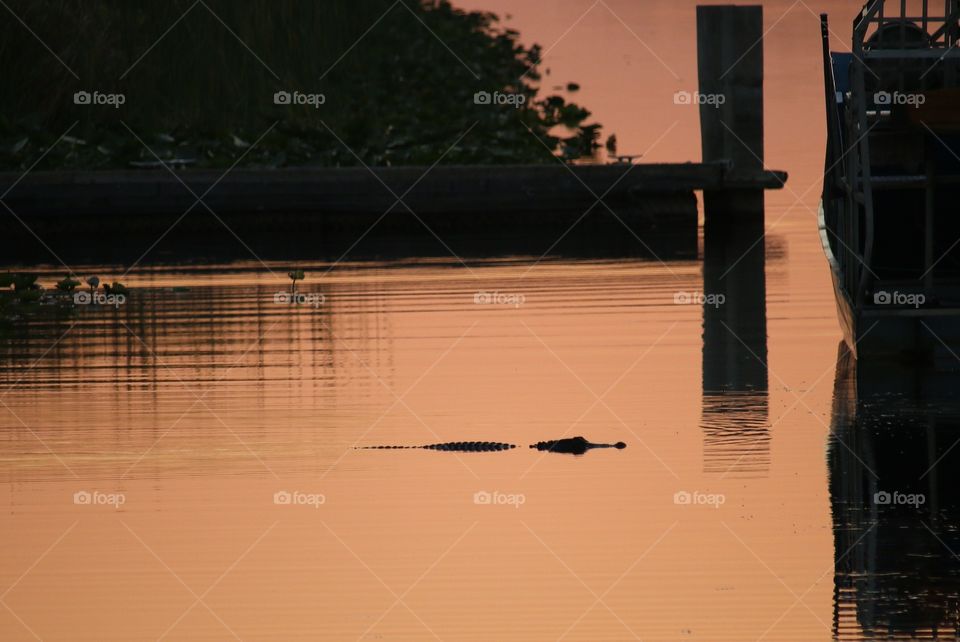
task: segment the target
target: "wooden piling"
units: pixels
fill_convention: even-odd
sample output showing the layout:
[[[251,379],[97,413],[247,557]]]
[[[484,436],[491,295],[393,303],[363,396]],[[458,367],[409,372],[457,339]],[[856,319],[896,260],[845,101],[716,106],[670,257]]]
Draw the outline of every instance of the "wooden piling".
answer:
[[[767,366],[764,218],[764,191],[748,187],[744,189],[720,190],[704,189],[704,293],[720,303],[704,306],[703,386],[705,409],[711,395],[733,391],[764,392],[768,387]],[[703,162],[729,162],[733,172],[762,170],[764,161],[763,84],[763,16],[761,6],[697,6],[697,23],[701,134]]]
[[[697,30],[702,156],[704,162],[729,161],[737,171],[762,170],[764,162],[763,87],[763,15],[761,6],[697,6]],[[749,190],[704,191],[704,204],[706,220],[714,216],[763,216],[763,190]]]

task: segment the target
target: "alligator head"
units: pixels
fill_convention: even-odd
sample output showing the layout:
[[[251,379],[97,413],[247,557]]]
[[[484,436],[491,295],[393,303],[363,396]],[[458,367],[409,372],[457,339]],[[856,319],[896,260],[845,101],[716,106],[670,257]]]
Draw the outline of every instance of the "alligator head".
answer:
[[[530,448],[535,448],[542,451],[580,455],[591,449],[598,448],[610,448],[623,449],[627,445],[623,442],[618,442],[614,444],[599,444],[591,443],[581,436],[576,437],[549,441],[544,441],[530,445]]]

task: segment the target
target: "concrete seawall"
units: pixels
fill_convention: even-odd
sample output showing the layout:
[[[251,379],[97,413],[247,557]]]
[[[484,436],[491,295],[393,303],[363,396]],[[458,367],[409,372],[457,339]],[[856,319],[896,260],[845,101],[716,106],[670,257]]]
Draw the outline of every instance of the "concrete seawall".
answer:
[[[737,173],[728,163],[711,163],[446,167],[424,168],[328,168],[285,170],[240,169],[227,173],[203,170],[164,170],[92,172],[37,172],[26,175],[0,174],[0,191],[9,210],[0,219],[0,247],[7,262],[72,260],[135,261],[152,243],[163,237],[151,253],[155,259],[175,251],[184,256],[249,256],[251,250],[264,257],[336,257],[349,250],[356,256],[404,255],[408,253],[482,255],[536,254],[643,255],[696,256],[697,220],[695,189],[780,188],[786,175],[774,172]]]

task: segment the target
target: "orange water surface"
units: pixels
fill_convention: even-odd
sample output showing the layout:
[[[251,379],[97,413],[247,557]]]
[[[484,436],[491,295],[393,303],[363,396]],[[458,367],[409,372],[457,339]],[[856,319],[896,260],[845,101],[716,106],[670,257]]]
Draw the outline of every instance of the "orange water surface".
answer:
[[[834,632],[834,543],[826,457],[839,332],[815,220],[824,152],[818,11],[831,10],[840,47],[859,2],[765,1],[767,166],[791,172],[787,189],[768,194],[765,283],[765,386],[750,382],[719,393],[704,383],[707,368],[725,372],[704,343],[704,307],[682,299],[704,289],[702,263],[525,257],[470,261],[446,260],[299,264],[308,276],[299,287],[317,303],[295,307],[274,302],[288,287],[285,264],[251,260],[225,265],[139,266],[123,280],[134,290],[126,304],[38,322],[3,346],[0,364],[0,640],[317,640],[829,640]],[[576,96],[619,141],[619,150],[655,161],[700,160],[697,109],[673,103],[674,92],[696,89],[695,4],[692,0],[468,0],[458,5],[506,14],[525,42],[545,45],[546,86],[576,81],[583,87]],[[521,448],[497,453],[355,450],[354,445],[419,444],[473,439],[512,442]],[[529,450],[528,443],[575,435],[629,446],[575,457]],[[123,267],[72,266],[77,273],[119,277]],[[38,268],[49,287],[62,274],[59,266]]]

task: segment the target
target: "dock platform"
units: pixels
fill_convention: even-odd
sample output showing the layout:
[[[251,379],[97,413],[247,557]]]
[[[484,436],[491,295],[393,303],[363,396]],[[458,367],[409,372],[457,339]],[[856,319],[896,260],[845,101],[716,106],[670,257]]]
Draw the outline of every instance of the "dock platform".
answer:
[[[388,244],[399,252],[433,252],[426,247],[460,240],[462,249],[435,247],[437,254],[491,255],[520,254],[665,254],[671,257],[696,257],[698,208],[694,191],[759,190],[781,188],[788,177],[781,171],[739,171],[728,162],[702,163],[577,165],[469,166],[285,169],[79,171],[0,175],[0,193],[9,211],[0,217],[0,253],[13,260],[84,258],[86,248],[121,262],[138,258],[137,251],[160,237],[190,247],[217,250],[244,243],[265,256],[287,253],[337,257],[362,235],[358,256],[383,254]]]

